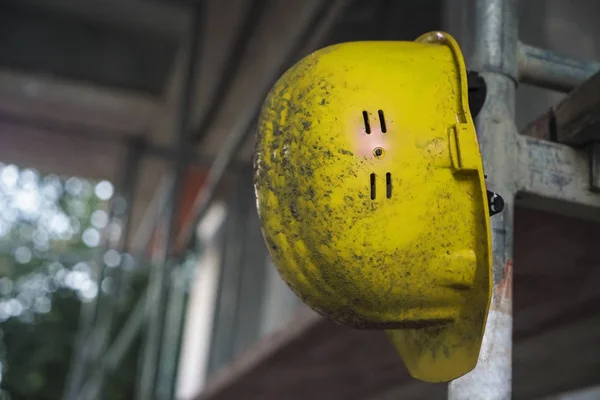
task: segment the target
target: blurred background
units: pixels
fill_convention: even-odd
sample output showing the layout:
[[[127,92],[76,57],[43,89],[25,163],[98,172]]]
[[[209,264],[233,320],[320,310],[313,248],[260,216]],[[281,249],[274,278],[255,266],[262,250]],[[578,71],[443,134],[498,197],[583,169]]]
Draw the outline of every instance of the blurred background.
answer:
[[[282,72],[304,55],[324,45],[355,40],[411,40],[430,30],[444,29],[457,37],[468,61],[472,57],[474,1],[462,0],[393,1],[389,0],[2,0],[0,12],[0,399],[446,399],[446,385],[425,384],[411,379],[381,332],[352,331],[324,320],[302,305],[276,274],[263,245],[252,188],[252,155],[256,115],[267,91]],[[516,216],[514,297],[515,303],[514,398],[600,398],[594,386],[600,384],[600,252],[599,224],[520,208]],[[581,59],[600,59],[600,1],[532,0],[521,2],[520,37],[528,43]],[[560,94],[524,87],[518,89],[517,125],[520,129],[561,98]]]

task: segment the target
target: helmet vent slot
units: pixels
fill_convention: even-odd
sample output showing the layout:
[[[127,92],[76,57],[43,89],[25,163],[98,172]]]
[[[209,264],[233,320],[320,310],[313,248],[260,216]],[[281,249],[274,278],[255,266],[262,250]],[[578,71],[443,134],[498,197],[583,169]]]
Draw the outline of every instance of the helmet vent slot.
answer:
[[[386,196],[389,200],[391,198],[392,194],[392,188],[391,173],[389,172],[387,173],[386,174]]]
[[[382,133],[386,133],[387,131],[386,123],[383,110],[378,110],[378,112],[381,128]]]
[[[373,201],[376,197],[376,177],[374,173],[371,173],[370,176],[370,182],[371,194],[371,198]]]
[[[364,122],[365,128],[366,133],[369,134],[371,133],[371,129],[370,125],[369,118],[367,111],[363,111],[362,113]]]

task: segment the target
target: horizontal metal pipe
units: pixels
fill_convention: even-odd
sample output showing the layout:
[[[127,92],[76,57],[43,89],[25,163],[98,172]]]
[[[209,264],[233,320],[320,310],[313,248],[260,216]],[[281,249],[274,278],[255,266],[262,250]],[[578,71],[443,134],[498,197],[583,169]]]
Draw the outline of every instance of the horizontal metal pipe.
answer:
[[[600,63],[596,62],[578,60],[554,53],[549,50],[539,48],[522,43],[519,43],[518,50],[518,61],[519,79],[521,82],[537,86],[562,92],[569,92],[589,78],[600,70]]]

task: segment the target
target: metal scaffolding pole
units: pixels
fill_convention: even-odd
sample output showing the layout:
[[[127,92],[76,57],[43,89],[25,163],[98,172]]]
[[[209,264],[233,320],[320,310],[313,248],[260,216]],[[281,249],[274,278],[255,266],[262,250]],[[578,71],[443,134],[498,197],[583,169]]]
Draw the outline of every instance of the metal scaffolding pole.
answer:
[[[564,207],[584,206],[583,211],[600,205],[600,197],[592,192],[595,188],[594,171],[597,165],[584,154],[566,146],[519,135],[514,122],[516,84],[521,82],[568,93],[600,70],[600,63],[579,61],[518,42],[517,0],[476,0],[475,57],[476,69],[482,73],[487,85],[487,99],[476,124],[482,156],[490,190],[501,193],[506,202],[504,212],[492,218],[493,276],[493,294],[478,364],[472,372],[450,383],[447,397],[453,400],[473,399],[502,400],[510,399],[512,395],[512,268],[514,202],[516,198],[534,207],[548,200],[560,200],[553,209],[560,213]],[[564,176],[570,178],[563,182],[549,176]]]
[[[186,53],[187,61],[181,93],[180,114],[177,123],[177,137],[178,149],[172,174],[174,182],[161,223],[161,251],[156,260],[150,280],[146,308],[147,326],[142,355],[140,362],[141,374],[136,395],[138,399],[145,400],[155,397],[157,373],[161,356],[160,353],[163,336],[169,289],[175,263],[172,257],[173,247],[173,242],[176,232],[175,220],[180,199],[190,163],[190,117],[194,94],[196,87],[197,68],[200,49],[200,40],[203,2],[197,2],[192,5],[192,24]]]
[[[516,127],[514,121],[516,84],[517,80],[517,0],[476,0],[476,69],[482,73],[487,85],[486,103],[480,113],[477,123],[477,129],[484,166],[488,179],[488,189],[504,196],[505,202],[504,211],[492,219],[493,294],[478,364],[472,372],[450,383],[447,397],[452,400],[507,400],[511,399],[512,369],[512,263],[513,220],[515,185]]]
[[[164,285],[169,284],[165,279],[164,265],[172,250],[181,250],[187,248],[192,238],[195,227],[215,195],[216,190],[228,167],[235,162],[234,157],[240,146],[252,131],[260,102],[254,107],[250,107],[239,119],[218,155],[211,164],[206,183],[197,193],[193,209],[193,216],[188,219],[174,242],[173,237],[161,238],[160,243],[177,246],[168,249],[164,245],[157,258],[151,283],[117,336],[116,340],[103,357],[105,366],[109,371],[117,368],[125,353],[140,330],[148,326],[148,316],[164,318],[164,314],[157,307],[159,300],[156,296],[164,296],[161,304],[165,307]],[[346,0],[337,0],[333,2],[323,2],[317,7],[310,7],[310,12],[299,17],[307,20],[306,27],[294,40],[287,57],[283,61],[276,72],[276,76],[280,75],[295,59],[301,51],[312,50],[328,31],[337,16],[346,4]],[[183,174],[175,173],[171,180],[162,184],[151,208],[138,230],[131,247],[136,251],[142,250],[151,239],[152,226],[157,219],[163,217],[162,227],[173,227],[171,223],[174,213],[173,207],[176,203],[173,198],[180,193],[180,186],[183,181]],[[157,368],[160,357],[158,346],[161,341],[160,335],[154,330],[146,329],[145,334],[144,352],[140,361],[142,376],[138,384],[137,399],[155,398]],[[179,153],[185,157],[178,157],[180,168],[187,155],[189,144],[184,135],[189,129],[179,129]],[[188,92],[184,96],[179,124],[188,119],[192,93]],[[194,30],[199,30],[199,14],[197,9]],[[198,52],[198,45],[191,44],[191,48]],[[186,84],[184,88],[193,88],[196,84]],[[200,34],[195,34],[191,39],[198,40]],[[271,87],[264,88],[263,98]],[[190,71],[196,70],[188,65],[188,78]],[[171,236],[174,232],[169,233],[162,236]]]
[[[93,399],[102,398],[102,392],[106,370],[103,361],[103,357],[108,347],[112,337],[114,324],[122,288],[123,264],[126,260],[122,255],[126,250],[131,234],[131,212],[133,208],[133,200],[142,152],[142,142],[133,142],[130,147],[125,167],[125,173],[123,178],[121,195],[115,198],[116,208],[113,222],[118,222],[121,227],[121,233],[116,243],[111,243],[111,247],[118,251],[120,258],[117,268],[108,268],[103,262],[99,281],[101,285],[106,278],[113,278],[113,291],[104,296],[104,301],[98,304],[98,317],[93,331],[90,336],[90,346],[94,363],[92,367],[97,392],[91,392],[89,397],[82,397],[86,399]]]
[[[97,296],[93,302],[81,305],[80,320],[74,350],[74,355],[71,363],[67,387],[64,395],[66,399],[74,399],[79,398],[79,393],[87,373],[90,361],[99,359],[98,355],[102,354],[110,340],[115,303],[109,296],[102,296],[100,289]],[[118,186],[117,194],[113,199],[110,206],[110,219],[111,223],[118,221],[122,228],[120,236],[116,243],[110,241],[106,231],[104,237],[103,244],[97,251],[95,256],[98,267],[98,276],[97,280],[99,289],[107,271],[103,258],[107,249],[116,249],[119,253],[123,252],[129,237],[131,207],[135,190],[140,158],[142,154],[142,142],[135,138],[129,143],[128,152],[122,169],[126,172]],[[101,389],[103,375],[101,365],[96,365],[98,385]],[[119,270],[117,274],[123,272]]]

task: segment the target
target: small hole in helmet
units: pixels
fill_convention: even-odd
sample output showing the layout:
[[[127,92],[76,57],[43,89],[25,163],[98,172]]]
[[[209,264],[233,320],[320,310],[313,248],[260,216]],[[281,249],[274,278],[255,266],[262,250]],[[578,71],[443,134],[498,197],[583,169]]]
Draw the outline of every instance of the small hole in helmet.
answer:
[[[392,194],[392,188],[391,173],[389,172],[387,173],[386,174],[386,196],[388,199],[391,198]]]
[[[364,122],[365,128],[366,133],[369,134],[371,133],[371,129],[369,121],[369,117],[367,111],[363,111],[362,113]]]
[[[374,173],[371,173],[370,178],[371,195],[371,199],[374,200],[376,197],[376,177]]]
[[[383,110],[378,110],[378,112],[381,128],[382,133],[386,133],[387,131],[387,129],[384,114]]]

